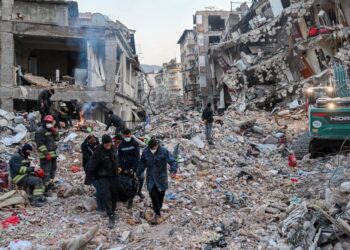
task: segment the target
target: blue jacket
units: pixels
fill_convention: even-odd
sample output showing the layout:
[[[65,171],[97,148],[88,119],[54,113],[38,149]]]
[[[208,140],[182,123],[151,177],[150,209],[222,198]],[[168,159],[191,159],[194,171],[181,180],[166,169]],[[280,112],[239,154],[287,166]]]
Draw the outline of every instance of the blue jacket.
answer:
[[[124,138],[118,147],[118,155],[119,163],[123,170],[128,170],[132,169],[135,173],[138,167],[140,156],[140,152],[138,143],[137,143],[133,137],[130,142],[125,142]]]
[[[160,146],[154,155],[150,150],[151,149],[147,147],[143,152],[137,172],[137,176],[140,177],[147,167],[146,180],[147,178],[147,187],[148,191],[152,190],[155,185],[159,191],[165,191],[168,187],[168,183],[167,164],[170,164],[170,173],[177,173],[177,166],[176,159],[172,156],[168,150]]]

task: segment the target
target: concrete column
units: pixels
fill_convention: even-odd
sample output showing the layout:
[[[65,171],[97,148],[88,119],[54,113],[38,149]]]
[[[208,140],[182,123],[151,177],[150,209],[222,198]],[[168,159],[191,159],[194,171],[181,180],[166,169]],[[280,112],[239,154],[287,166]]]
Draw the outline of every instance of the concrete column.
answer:
[[[0,96],[1,100],[1,107],[9,111],[13,111],[13,105],[12,94],[14,82],[14,38],[12,33],[4,33],[6,32],[0,33],[1,58],[0,61],[0,85],[3,90]]]
[[[1,13],[3,22],[4,21],[8,21],[12,19],[12,11],[14,3],[14,0],[2,0],[2,8]]]
[[[117,42],[115,39],[111,38],[107,38],[105,42],[105,64],[106,84],[106,91],[115,91],[116,87],[115,77],[116,73],[117,57],[116,59],[117,47]]]

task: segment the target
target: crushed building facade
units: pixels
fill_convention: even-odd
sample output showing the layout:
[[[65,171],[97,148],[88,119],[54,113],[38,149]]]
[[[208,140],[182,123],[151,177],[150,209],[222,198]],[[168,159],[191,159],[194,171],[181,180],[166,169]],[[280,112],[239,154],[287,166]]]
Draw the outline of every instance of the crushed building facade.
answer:
[[[79,13],[78,4],[72,1],[52,0],[33,1],[21,0],[2,1],[1,9],[0,34],[1,43],[0,89],[1,109],[20,111],[32,109],[37,105],[36,101],[40,92],[45,88],[52,87],[56,90],[52,100],[70,101],[72,99],[80,99],[82,103],[98,103],[94,112],[94,118],[104,121],[106,112],[112,110],[128,122],[136,119],[135,112],[141,108],[140,102],[144,94],[143,80],[138,59],[136,54],[134,32],[118,21],[112,21],[107,17],[98,13]]]
[[[254,2],[248,13],[244,15],[238,23],[227,28],[223,34],[220,43],[210,48],[210,64],[215,80],[218,84],[217,93],[221,93],[218,107],[223,108],[233,104],[241,111],[245,110],[248,106],[267,109],[272,109],[276,103],[292,101],[297,98],[301,99],[303,95],[303,89],[310,85],[314,86],[325,84],[329,81],[329,69],[339,64],[348,65],[349,46],[347,40],[349,36],[349,20],[350,14],[348,1],[331,1],[313,0],[291,1],[270,1],[262,0]]]

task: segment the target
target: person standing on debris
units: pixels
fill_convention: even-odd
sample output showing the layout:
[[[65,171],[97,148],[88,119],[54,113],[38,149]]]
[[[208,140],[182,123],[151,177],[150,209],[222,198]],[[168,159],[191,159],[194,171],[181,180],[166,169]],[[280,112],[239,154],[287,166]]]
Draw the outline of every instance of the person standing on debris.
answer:
[[[54,117],[56,124],[57,128],[60,129],[61,129],[60,118],[59,120],[60,114],[60,107],[59,102],[55,101],[56,102],[53,102],[50,108],[50,114]]]
[[[65,126],[66,130],[69,126],[73,126],[69,112],[69,110],[66,104],[67,103],[61,102],[60,103],[59,116],[59,120],[64,122],[65,124]]]
[[[83,166],[85,174],[87,174],[88,162],[89,164],[90,159],[93,154],[94,151],[99,144],[98,138],[93,135],[89,135],[84,141],[81,145],[81,149],[83,157]],[[102,198],[101,189],[98,182],[97,182],[95,178],[92,182],[92,185],[95,187],[96,191],[97,210],[100,211],[104,211],[104,207]]]
[[[12,180],[16,185],[26,187],[24,188],[29,188],[33,190],[32,196],[31,205],[38,207],[43,207],[45,200],[43,196],[44,192],[44,188],[42,179],[43,175],[43,171],[39,166],[31,167],[29,157],[34,148],[29,144],[25,144],[17,153],[13,155],[9,162],[10,169],[10,173]]]
[[[50,99],[52,95],[56,94],[55,93],[54,89],[48,89],[50,90],[44,89],[39,95],[38,102],[39,100],[39,109],[41,116],[42,123],[45,117],[45,116],[50,114],[50,108],[52,104]]]
[[[73,99],[68,103],[68,107],[70,111],[70,114],[71,118],[79,119],[80,118],[80,114],[82,111],[82,105],[78,99]]]
[[[47,194],[49,190],[53,188],[54,182],[57,166],[57,155],[56,151],[57,147],[56,142],[59,138],[59,134],[57,130],[54,126],[54,118],[51,114],[44,117],[44,122],[35,133],[35,139],[39,153],[40,162],[41,168],[45,171],[44,183],[45,187],[45,191]]]
[[[106,130],[107,132],[111,125],[115,126],[115,135],[116,135],[122,132],[125,128],[125,122],[117,115],[112,112],[114,111],[109,111],[108,114],[108,120]]]
[[[102,135],[102,145],[98,145],[93,153],[88,165],[86,177],[85,182],[86,185],[91,185],[95,179],[97,181],[101,191],[103,203],[105,206],[106,211],[109,218],[109,227],[112,228],[114,227],[116,217],[115,212],[118,196],[118,178],[117,173],[118,165],[118,161],[115,150],[113,146],[112,139],[109,135]]]
[[[210,143],[212,140],[212,136],[211,138],[212,133],[213,121],[214,121],[213,116],[212,104],[210,103],[208,103],[206,107],[203,111],[202,115],[202,119],[205,125],[205,132],[206,138]]]
[[[165,193],[168,187],[167,163],[170,167],[171,178],[176,179],[177,165],[176,159],[172,156],[168,150],[160,146],[156,139],[152,139],[149,141],[149,145],[143,152],[137,172],[136,176],[140,179],[146,168],[147,169],[146,178],[147,183],[147,187],[153,204],[154,216],[151,221],[152,224],[157,224],[161,223],[161,210]]]
[[[140,156],[140,149],[138,144],[132,136],[130,129],[124,129],[122,132],[123,139],[122,140],[118,147],[118,159],[121,167],[120,174],[128,176],[133,179],[138,167]],[[137,191],[137,195],[142,199],[145,198],[141,191],[143,186],[144,178],[139,178],[140,184]],[[128,209],[132,209],[133,200],[134,196],[128,200]]]

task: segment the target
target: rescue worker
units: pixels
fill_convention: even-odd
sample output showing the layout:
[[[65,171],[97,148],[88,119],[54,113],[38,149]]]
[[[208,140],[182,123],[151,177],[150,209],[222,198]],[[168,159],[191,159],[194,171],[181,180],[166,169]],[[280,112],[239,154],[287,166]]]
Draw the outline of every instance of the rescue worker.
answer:
[[[86,185],[91,185],[95,178],[101,190],[102,198],[107,214],[109,218],[109,227],[112,228],[114,227],[116,218],[115,212],[118,196],[118,178],[117,173],[118,165],[118,161],[115,150],[113,146],[112,139],[109,135],[102,135],[102,144],[97,146],[89,162],[85,182]]]
[[[123,139],[122,140],[118,147],[118,158],[121,169],[120,174],[123,175],[129,176],[130,178],[134,178],[136,172],[138,167],[140,156],[140,150],[139,145],[136,141],[132,136],[130,129],[124,129],[122,132]],[[137,194],[141,199],[145,198],[141,191],[144,180],[141,176],[139,180],[140,183],[138,187]],[[127,208],[130,209],[132,208],[133,200],[134,196],[128,200]]]
[[[44,192],[43,180],[39,177],[43,177],[43,172],[41,168],[37,166],[31,168],[30,161],[28,158],[33,150],[32,146],[29,144],[25,144],[17,153],[13,155],[9,162],[10,172],[11,177],[13,182],[14,183],[19,186],[27,187],[33,190],[31,202],[31,205],[38,207],[43,207],[45,200],[43,196]]]
[[[55,93],[54,89],[44,89],[39,95],[38,102],[39,100],[39,109],[41,116],[42,123],[45,117],[45,116],[50,114],[50,108],[52,104],[50,99],[52,95],[56,94]]]
[[[87,173],[88,164],[93,153],[96,148],[99,144],[98,138],[93,135],[89,135],[84,141],[81,145],[81,149],[83,157],[83,166],[85,173],[86,175]],[[101,189],[97,181],[94,179],[91,184],[95,187],[96,191],[96,195],[95,193],[97,205],[97,211],[105,211],[102,198]]]
[[[56,152],[57,146],[55,141],[58,141],[59,137],[59,134],[54,126],[54,118],[51,114],[44,117],[44,122],[35,133],[35,139],[39,153],[40,163],[41,168],[43,169],[45,173],[44,182],[46,195],[48,194],[49,190],[53,188],[54,180],[57,167],[57,156]]]
[[[108,114],[108,119],[106,131],[109,129],[111,125],[115,126],[115,135],[116,135],[122,132],[125,128],[125,122],[117,115],[112,112],[114,111],[109,111]]]
[[[210,103],[208,103],[206,107],[203,111],[202,115],[202,119],[205,125],[205,132],[206,138],[210,145],[211,143],[212,145],[212,138],[211,133],[212,135],[213,120],[214,122],[213,115],[212,104]]]
[[[139,179],[147,168],[146,176],[147,186],[152,202],[154,212],[154,216],[151,221],[152,224],[157,224],[161,223],[161,210],[163,203],[165,192],[168,188],[167,163],[170,167],[171,178],[174,179],[176,178],[177,166],[176,159],[172,156],[168,150],[160,146],[156,139],[151,139],[147,148],[143,151],[137,172],[137,176]]]

